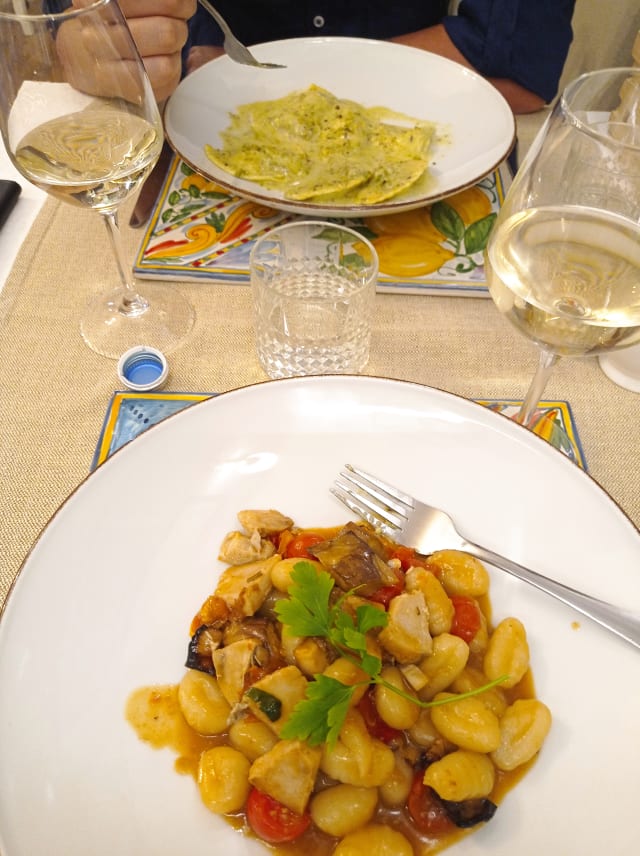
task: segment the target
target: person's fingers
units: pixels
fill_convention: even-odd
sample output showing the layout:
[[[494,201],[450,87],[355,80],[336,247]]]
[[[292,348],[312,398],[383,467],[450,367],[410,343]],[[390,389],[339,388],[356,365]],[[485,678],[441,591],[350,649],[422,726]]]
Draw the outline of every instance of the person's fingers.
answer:
[[[196,0],[119,0],[119,4],[123,13],[128,20],[147,17],[167,17],[186,21],[194,15],[196,10]]]
[[[66,55],[71,57],[75,46],[80,55],[85,58],[93,57],[96,62],[107,59],[113,60],[119,58],[131,60],[135,55],[130,36],[125,25],[113,23],[108,24],[97,19],[72,18],[59,25],[56,41],[59,53],[63,49]],[[107,29],[107,39],[104,36]]]
[[[182,71],[181,54],[179,52],[172,55],[162,55],[142,58],[157,101],[162,102],[171,95],[179,83]]]
[[[165,17],[152,17],[148,18],[134,18],[129,20],[129,27],[139,52],[143,58],[147,57],[173,54],[180,51],[186,42],[188,35],[188,27],[186,21]]]
[[[185,20],[195,12],[196,0],[121,0],[120,5],[127,18],[129,32],[119,23],[102,24],[109,27],[110,39],[104,39],[95,23],[81,18],[70,20],[62,24],[59,30],[57,42],[72,84],[86,93],[115,95],[122,86],[122,96],[130,100],[135,90],[140,92],[141,82],[132,80],[137,76],[131,62],[136,54],[130,37],[142,58],[157,100],[162,101],[172,93],[182,76],[181,51],[188,37],[188,26]],[[73,0],[79,6],[87,0]],[[124,67],[118,70],[118,61]]]
[[[83,21],[71,18],[60,25],[56,39],[56,48],[68,83],[83,93],[109,97],[119,97],[132,102],[139,101],[143,90],[143,81],[138,64],[130,61],[133,52],[131,41],[124,28],[115,26],[109,28],[113,42],[101,39],[95,27],[87,27]]]

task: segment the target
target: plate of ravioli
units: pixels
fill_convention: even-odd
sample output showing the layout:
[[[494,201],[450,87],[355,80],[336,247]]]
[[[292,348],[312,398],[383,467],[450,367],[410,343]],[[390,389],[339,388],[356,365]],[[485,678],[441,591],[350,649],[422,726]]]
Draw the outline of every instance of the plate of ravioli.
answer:
[[[314,216],[353,216],[391,213],[420,207],[472,186],[494,170],[507,157],[515,142],[515,120],[510,107],[497,90],[480,75],[454,62],[422,50],[389,42],[345,37],[286,39],[251,47],[258,60],[282,63],[284,68],[266,70],[236,63],[222,55],[185,78],[168,101],[164,114],[165,134],[170,145],[190,167],[230,192],[280,210]]]

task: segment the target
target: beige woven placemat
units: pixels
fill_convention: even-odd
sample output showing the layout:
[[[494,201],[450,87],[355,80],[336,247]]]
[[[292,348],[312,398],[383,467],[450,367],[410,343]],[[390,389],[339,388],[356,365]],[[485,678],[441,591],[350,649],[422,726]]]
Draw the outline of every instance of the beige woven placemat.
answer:
[[[21,251],[0,299],[0,502],[0,598],[2,602],[23,560],[52,514],[88,473],[108,402],[119,385],[113,361],[97,356],[85,346],[79,334],[79,320],[86,301],[116,275],[103,226],[97,215],[48,199]],[[416,381],[471,398],[517,398],[522,395],[534,369],[536,351],[499,316],[490,300],[451,297],[379,295],[368,374]],[[591,474],[639,525],[640,521],[640,437],[640,396],[618,388],[603,375],[594,359],[561,362],[544,396],[570,401]],[[254,352],[249,290],[247,286],[183,282],[177,285],[194,303],[198,318],[190,341],[170,356],[169,390],[219,391],[266,380]],[[134,258],[141,233],[123,228],[129,257]],[[145,283],[153,299],[153,283]]]

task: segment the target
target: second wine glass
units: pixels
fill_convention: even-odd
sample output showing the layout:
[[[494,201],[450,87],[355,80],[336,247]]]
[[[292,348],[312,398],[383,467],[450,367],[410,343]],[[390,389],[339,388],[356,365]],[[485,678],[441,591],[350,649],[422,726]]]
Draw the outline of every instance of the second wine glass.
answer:
[[[144,297],[137,289],[123,249],[117,214],[122,203],[134,193],[151,170],[161,151],[163,136],[161,119],[145,69],[116,0],[99,0],[73,3],[69,0],[0,0],[0,46],[3,58],[0,68],[0,127],[7,152],[18,170],[31,182],[64,202],[98,211],[105,220],[118,272],[120,284],[93,298],[81,320],[80,329],[83,339],[96,353],[115,358],[134,345],[151,345],[168,352],[180,344],[191,331],[195,316],[192,306],[174,287],[159,283],[150,285]],[[86,263],[100,275],[104,266],[95,253]]]
[[[494,303],[513,325],[539,346],[539,365],[516,420],[528,426],[554,366],[560,357],[593,355],[632,345],[640,340],[640,69],[620,68],[590,72],[573,81],[564,91],[515,176],[492,231],[486,250],[487,281]]]

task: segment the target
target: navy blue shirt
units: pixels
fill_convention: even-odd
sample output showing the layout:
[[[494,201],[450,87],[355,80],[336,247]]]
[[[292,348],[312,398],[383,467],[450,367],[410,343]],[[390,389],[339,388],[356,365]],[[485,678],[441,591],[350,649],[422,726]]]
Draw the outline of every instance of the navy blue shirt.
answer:
[[[338,35],[385,39],[411,32],[442,22],[453,43],[479,73],[488,77],[509,78],[548,101],[554,97],[572,36],[571,21],[576,0],[462,0],[457,16],[446,15],[449,0],[285,0],[215,0],[216,7],[226,19],[237,36],[248,45],[285,38],[319,35]],[[191,21],[189,45],[205,44],[218,45],[222,43],[222,35],[216,24],[204,10],[199,7]]]

